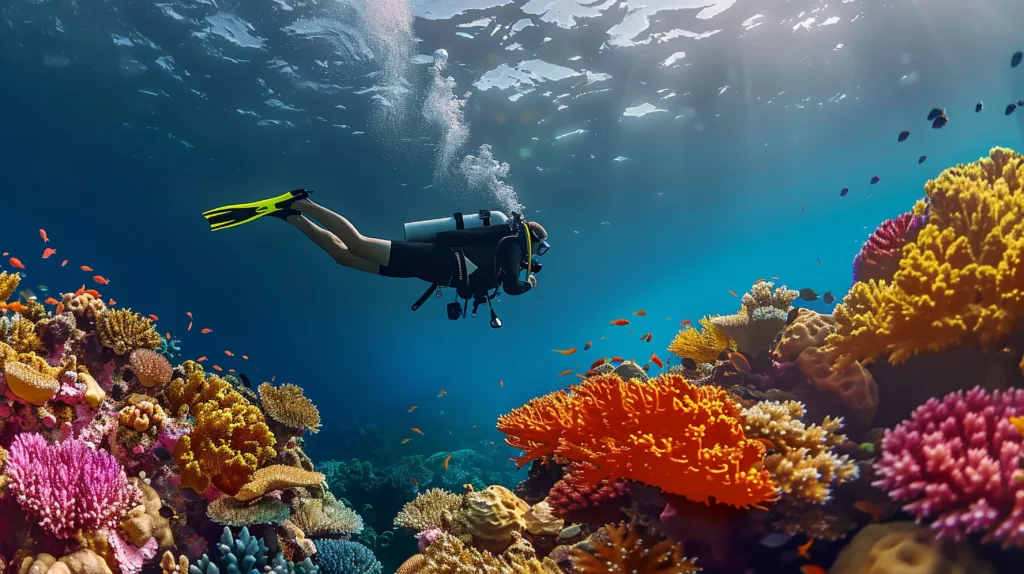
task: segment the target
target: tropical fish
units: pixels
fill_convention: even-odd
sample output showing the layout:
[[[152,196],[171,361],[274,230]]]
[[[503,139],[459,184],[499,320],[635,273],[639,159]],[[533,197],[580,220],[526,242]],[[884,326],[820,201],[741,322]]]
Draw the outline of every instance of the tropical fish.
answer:
[[[168,331],[166,334],[166,338],[167,340],[171,340],[171,335]]]
[[[927,159],[927,156],[925,155],[921,155],[918,159],[917,163],[920,164],[924,163]]]
[[[623,326],[631,324],[628,320],[624,319],[617,319],[610,322],[611,325],[619,326]]]
[[[1012,114],[1013,114],[1017,107],[1017,103],[1016,102],[1012,102],[1006,106],[1005,111],[1005,115],[1008,116]]]
[[[48,258],[56,253],[56,250],[52,248],[45,248],[42,254],[42,258],[44,259],[48,259]]]
[[[648,311],[640,309],[642,310],[635,311],[633,314],[637,316],[643,316],[647,315],[647,312]]]
[[[983,106],[983,102],[979,101],[976,105],[975,107],[975,111],[976,113],[980,113],[983,109],[984,105]]]
[[[683,327],[690,324],[693,321],[690,319],[686,319],[682,321],[681,321],[679,325],[681,327]]]
[[[761,283],[766,282],[766,279],[762,277],[762,278],[757,279],[754,283],[756,285]]]
[[[580,379],[583,380],[585,380],[589,377],[585,374],[576,373],[575,376]]]
[[[777,446],[774,442],[769,439],[761,437],[757,437],[759,438],[754,439],[764,445],[766,449],[777,450]]]
[[[246,355],[244,354],[240,356],[243,358],[241,359],[247,360],[250,358]]]
[[[595,369],[599,366],[607,362],[608,362],[608,358],[601,358],[595,361],[594,361],[590,367],[591,370]]]
[[[25,268],[24,264],[16,257],[12,257],[9,259],[9,263],[12,267],[20,269],[25,269]]]
[[[83,271],[86,272],[91,272],[94,270],[90,267],[85,265],[83,265],[79,268]]]
[[[587,341],[583,349],[584,351],[588,350],[592,347],[592,343],[591,341]]]
[[[236,355],[229,350],[226,350],[225,349],[224,354],[229,357],[233,357]]]
[[[1024,436],[1024,416],[1012,416],[1007,420]]]
[[[49,305],[55,305],[59,303],[59,301],[52,297],[49,297],[43,302]]]
[[[499,380],[499,386],[502,387],[504,386],[503,380]]]
[[[176,513],[170,506],[166,505],[162,505],[158,511],[159,515],[163,518],[169,520],[176,517]]]
[[[870,184],[875,185],[873,184],[877,184],[880,180],[880,177],[878,176],[873,176],[870,181]]]
[[[1015,68],[1021,64],[1022,60],[1024,60],[1024,52],[1018,51],[1012,55],[1010,65],[1011,63],[1011,68]]]
[[[116,301],[112,298],[111,297],[108,301],[108,306],[112,306],[116,305]]]
[[[736,292],[732,290],[728,290],[728,293],[734,297],[738,297],[737,293]]]
[[[407,410],[407,412],[412,412],[418,408],[417,405],[410,405]]]
[[[943,114],[934,119],[932,123],[932,129],[940,129],[948,123],[948,119],[947,115]]]
[[[409,438],[403,438],[401,442],[401,444],[405,444],[411,441],[413,439]]]
[[[150,320],[155,321],[159,321],[159,317],[154,314],[149,314],[148,317]]]
[[[416,433],[420,435],[421,435],[425,434],[420,429],[416,427],[412,427],[411,430]]]
[[[840,196],[843,197],[844,197],[848,194],[849,190],[849,188],[845,188],[844,186],[840,192]]]
[[[818,295],[814,289],[808,288],[802,288],[799,292],[799,296],[802,300],[807,301],[814,301],[818,299]]]
[[[561,376],[567,375],[572,373],[574,371],[571,369],[567,369],[556,375],[560,377]]]
[[[901,143],[907,140],[910,134],[910,130],[903,130],[898,136],[898,142]]]
[[[835,299],[832,293],[831,292],[827,292],[823,295],[822,299],[825,304],[831,304],[833,303]]]
[[[436,396],[439,397],[441,397],[447,394],[447,393],[444,389],[440,389]]]
[[[624,362],[624,358],[620,356],[614,356],[609,359],[609,362],[617,362],[621,363]]]
[[[805,559],[810,559],[810,555],[809,552],[814,540],[815,539],[811,538],[805,544],[801,545],[797,548],[797,552],[799,556]]]
[[[63,260],[61,264],[61,267],[63,267],[67,265],[68,261],[69,260]]]
[[[745,355],[738,352],[729,352],[728,353],[729,361],[741,374],[749,374],[751,371],[751,367]]]
[[[220,366],[216,365],[213,365],[212,368],[217,371],[220,372],[224,371],[223,370]]]
[[[578,348],[574,347],[572,348],[563,350],[557,349],[553,349],[553,351],[562,355],[566,355],[566,356],[574,354],[577,350],[577,349]]]
[[[209,328],[203,328],[200,332],[203,334],[208,334],[213,332],[213,330]]]
[[[826,570],[825,570],[820,566],[813,564],[807,564],[800,567],[801,574],[827,574]]]
[[[418,490],[419,485],[417,479],[414,477],[412,477],[412,482],[414,486],[414,488],[417,488]]]
[[[645,363],[642,368],[644,370],[642,371],[648,372],[650,369],[650,365],[649,363]]]
[[[771,279],[776,280],[780,279],[779,278],[778,276],[771,276]]]
[[[46,231],[44,230],[46,229],[39,229],[39,234],[41,238],[44,242],[49,242],[48,236]]]
[[[940,108],[934,108],[930,110],[930,111],[927,117],[927,121],[932,121],[944,114],[944,109]]]
[[[97,290],[93,289],[88,289],[84,291],[84,292],[96,298],[100,298],[102,296],[101,295]]]
[[[235,369],[231,368],[229,368],[228,371],[230,373],[234,373],[236,372]]]
[[[79,296],[85,293],[86,290],[84,285],[83,285],[75,292],[75,296]]]
[[[59,302],[55,310],[55,314],[61,314],[64,310],[64,306],[63,302]]]
[[[0,303],[0,309],[6,309],[12,311],[16,313],[25,313],[29,308],[23,304],[19,301],[11,303]]]
[[[559,534],[559,538],[571,538],[577,535],[581,532],[581,525],[577,524],[574,524],[563,529]]]
[[[207,360],[207,358],[206,356],[202,356],[197,359],[197,362],[203,362]]]
[[[854,508],[868,514],[872,517],[872,522],[879,522],[883,514],[887,508],[884,504],[878,504],[863,500],[858,500],[853,504]]]
[[[93,280],[97,283],[101,285],[107,285],[110,283],[109,279],[99,275],[93,276]]]
[[[657,354],[652,352],[651,356],[648,360],[656,365],[660,368],[664,369],[664,364],[662,360],[656,355]]]
[[[649,339],[647,338],[653,335],[650,333],[646,333],[640,336],[639,340],[642,341]]]
[[[820,259],[816,259],[816,260],[819,265],[820,268],[823,265],[821,260]]]
[[[443,466],[444,471],[447,471],[449,467],[449,463],[452,457],[452,454],[448,454],[446,458],[444,459]]]

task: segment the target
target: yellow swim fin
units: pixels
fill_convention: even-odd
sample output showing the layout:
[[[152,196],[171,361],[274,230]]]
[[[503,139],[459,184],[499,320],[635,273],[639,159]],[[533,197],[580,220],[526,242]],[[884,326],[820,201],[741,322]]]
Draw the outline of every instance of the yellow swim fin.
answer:
[[[296,212],[290,208],[293,202],[307,197],[313,190],[297,189],[272,198],[249,203],[223,206],[206,211],[202,215],[208,220],[212,232],[248,223],[266,215],[271,215],[283,218]]]

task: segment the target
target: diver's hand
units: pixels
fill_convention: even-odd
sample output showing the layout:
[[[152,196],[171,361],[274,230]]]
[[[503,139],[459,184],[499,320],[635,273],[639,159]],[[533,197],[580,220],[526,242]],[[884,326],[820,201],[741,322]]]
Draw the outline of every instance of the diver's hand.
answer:
[[[536,287],[537,283],[537,279],[535,275],[531,274],[528,277],[527,281],[530,285],[532,289],[533,288]]]

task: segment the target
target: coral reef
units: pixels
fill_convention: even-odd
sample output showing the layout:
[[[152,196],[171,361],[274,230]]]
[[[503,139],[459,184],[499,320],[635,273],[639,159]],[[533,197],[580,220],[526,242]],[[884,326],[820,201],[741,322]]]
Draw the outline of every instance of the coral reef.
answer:
[[[722,353],[732,348],[733,343],[727,334],[716,326],[710,317],[705,317],[699,320],[700,330],[689,324],[678,333],[670,344],[668,350],[680,358],[692,360],[699,364],[708,363],[714,363]]]
[[[993,574],[996,570],[978,556],[968,544],[937,540],[934,535],[927,527],[908,522],[893,522],[885,524],[874,524],[866,526],[844,547],[829,570],[830,574],[933,574],[938,572],[953,574]]]
[[[258,389],[261,402],[264,409],[271,419],[291,428],[308,430],[313,433],[319,432],[321,423],[319,411],[313,403],[305,397],[301,388],[295,385],[288,384],[278,387],[274,387],[268,383],[262,383]]]
[[[293,504],[291,522],[300,529],[306,536],[327,537],[357,533],[363,530],[363,522],[357,513],[339,502],[332,494],[328,493],[322,498],[299,498]]]
[[[631,572],[650,574],[683,574],[701,571],[692,560],[684,557],[680,546],[670,540],[658,540],[639,533],[635,526],[616,526],[606,525],[607,541],[591,545],[589,551],[578,548],[573,550],[574,568],[583,574],[607,574]]]
[[[736,314],[712,317],[709,322],[723,332],[734,342],[738,351],[754,357],[769,349],[779,332],[786,326],[788,313],[792,302],[799,296],[798,292],[781,286],[772,291],[774,283],[765,281],[759,281],[753,285],[749,293],[745,293],[742,298],[742,307]]]
[[[443,528],[451,524],[455,516],[461,512],[462,497],[453,493],[440,489],[434,488],[418,494],[415,500],[405,505],[396,517],[394,521],[395,526],[409,528],[419,532],[434,528]]]
[[[137,349],[156,349],[160,347],[160,334],[152,327],[150,319],[128,309],[109,309],[96,314],[96,326],[100,340],[104,346],[110,348],[118,355],[125,355]]]
[[[549,557],[539,561],[532,547],[517,533],[512,536],[512,542],[505,551],[497,555],[466,545],[458,538],[445,532],[440,532],[427,548],[419,570],[419,574],[502,574],[506,573],[525,574],[563,574],[557,566]]]
[[[370,550],[361,544],[347,540],[331,539],[321,539],[316,542],[317,553],[319,558],[318,563],[326,573],[361,574],[379,574],[383,573],[383,567]]]
[[[898,269],[903,247],[907,243],[915,240],[926,219],[922,214],[911,211],[883,222],[870,236],[853,262],[853,277],[855,282],[880,281],[890,281]]]

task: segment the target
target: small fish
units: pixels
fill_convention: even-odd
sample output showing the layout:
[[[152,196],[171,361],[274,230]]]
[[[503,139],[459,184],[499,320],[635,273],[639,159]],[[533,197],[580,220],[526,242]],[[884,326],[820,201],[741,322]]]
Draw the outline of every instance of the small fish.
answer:
[[[652,335],[651,333],[646,333],[642,335],[641,336],[638,340],[643,341],[645,341],[648,337]]]
[[[610,324],[616,326],[625,326],[630,324],[629,320],[623,319],[618,319],[611,321]]]
[[[821,260],[820,259],[816,259],[816,260],[819,265],[820,268],[823,265]]]
[[[202,356],[197,359],[197,362],[203,362],[207,360],[207,358],[206,356]]]
[[[100,298],[101,294],[97,291],[94,289],[88,289],[84,291],[86,292],[85,293],[90,295],[96,298]]]
[[[1017,103],[1013,102],[1006,106],[1005,113],[1006,116],[1013,114],[1017,107]]]
[[[59,301],[52,297],[49,297],[43,302],[49,305],[55,305],[59,303]]]
[[[471,426],[472,429],[476,429],[477,427],[477,425],[475,424]]]
[[[845,188],[845,187],[841,189],[840,194],[841,197],[845,197],[849,192],[849,188]]]
[[[216,365],[212,365],[213,369],[219,372],[222,372],[223,370],[220,366]]]
[[[225,349],[224,354],[229,357],[233,357],[236,355],[229,350],[226,350]]]
[[[1019,66],[1024,58],[1024,52],[1020,51],[1016,51],[1011,57],[1011,63],[1010,61],[1011,68],[1015,68]]]
[[[979,101],[976,105],[975,107],[975,111],[976,113],[980,113],[983,109],[984,105],[983,106],[983,102]]]
[[[814,540],[815,539],[811,538],[805,544],[801,545],[797,548],[797,552],[799,556],[805,559],[810,559],[810,555],[809,552]]]
[[[728,293],[734,297],[738,297],[737,293],[736,292],[732,290],[728,290]]]
[[[585,351],[589,350],[592,346],[592,342],[590,341],[588,341],[584,346],[583,350]]]
[[[652,352],[651,356],[648,360],[656,365],[660,368],[664,369],[664,364],[662,360],[655,354],[657,353]]]
[[[592,369],[581,375],[577,374],[577,376],[583,379],[600,375],[601,374],[597,371]]]
[[[731,364],[741,373],[745,375],[751,373],[751,367],[745,355],[738,352],[730,352],[728,354],[728,358]]]
[[[920,164],[924,163],[927,159],[927,156],[925,155],[921,155],[918,159],[917,163]]]
[[[578,348],[574,347],[572,348],[563,350],[557,349],[553,349],[554,352],[567,356],[576,353],[577,349]]]
[[[835,299],[832,293],[831,292],[827,292],[823,295],[822,299],[825,304],[831,304],[833,303]]]
[[[804,212],[806,208],[806,204],[803,204],[800,209],[800,213],[802,213]]]
[[[241,356],[243,360],[248,360],[249,358],[246,354],[241,355]]]
[[[55,314],[61,314],[64,310],[64,306],[63,302],[59,302],[55,310]]]
[[[154,314],[149,314],[148,317],[150,320],[155,321],[159,321],[159,317]]]
[[[417,434],[421,435],[425,434],[420,429],[416,427],[412,427],[411,430]]]
[[[940,129],[945,126],[948,122],[948,118],[944,113],[933,120],[932,125],[932,129]]]
[[[653,338],[653,335],[649,333],[646,338],[646,342],[649,343],[651,343]]]
[[[447,393],[444,389],[440,389],[436,396],[437,397],[441,397],[446,395]]]
[[[643,316],[647,315],[647,311],[642,309],[633,313],[634,315],[639,316]]]
[[[868,514],[872,517],[872,522],[879,522],[882,516],[886,510],[886,506],[882,504],[878,504],[863,500],[858,500],[853,505],[855,509]]]
[[[418,408],[417,405],[410,405],[407,410],[407,412],[412,412]]]
[[[452,454],[449,454],[445,459],[443,465],[444,472],[448,470],[450,461],[452,457]]]
[[[609,362],[616,362],[620,363],[624,362],[624,358],[620,356],[614,356],[609,359]]]
[[[776,280],[780,279],[779,278],[778,276],[771,276],[771,279]]]
[[[609,361],[608,360],[607,358],[601,358],[595,361],[594,361],[590,367],[591,370],[595,369],[599,366]]]
[[[567,369],[556,375],[560,377],[563,376],[573,373],[573,370],[571,369]]]
[[[193,318],[193,316],[191,312],[186,312],[185,314],[192,320]]]
[[[1022,435],[1024,435],[1024,416],[1011,416],[1008,420],[1018,431]]]
[[[66,259],[62,261],[61,266],[61,267],[65,267],[67,265],[68,261]]]
[[[574,524],[563,529],[559,534],[559,538],[571,538],[578,535],[581,531],[581,525],[577,524]]]
[[[804,288],[799,290],[799,296],[802,300],[810,302],[817,300],[819,296],[815,290],[810,288]]]
[[[171,340],[171,335],[168,331],[166,334],[166,340]]]
[[[412,482],[414,486],[414,488],[417,488],[418,490],[419,484],[416,478],[414,477],[412,477]]]
[[[29,308],[23,304],[19,301],[15,301],[17,302],[6,304],[0,302],[0,309],[6,309],[12,311],[16,313],[25,313]]]
[[[681,321],[679,325],[681,327],[683,327],[692,323],[692,320],[690,319],[686,319],[682,321]]]
[[[111,297],[108,301],[108,306],[112,306],[116,305],[116,301],[112,298]]]
[[[85,265],[83,265],[79,268],[83,271],[86,272],[91,272],[94,270],[90,267]]]
[[[898,136],[898,142],[901,143],[907,140],[910,134],[910,130],[905,130],[901,132],[900,132]]]
[[[944,115],[944,109],[940,108],[933,108],[929,113],[927,117],[927,121],[932,121],[941,116]]]
[[[20,269],[25,269],[25,268],[24,264],[16,257],[12,257],[9,259],[9,263],[12,267]]]
[[[766,282],[766,278],[762,278],[764,277],[757,279],[754,283],[755,285],[758,284],[765,282]]]
[[[47,259],[56,253],[56,250],[52,248],[45,248],[42,254],[42,259]]]
[[[411,441],[413,439],[409,438],[403,438],[401,442],[401,444],[405,444]]]
[[[800,567],[801,574],[827,574],[827,571],[820,566],[813,564],[806,564]]]
[[[643,371],[648,372],[650,369],[650,364],[646,363],[642,366]]]
[[[243,385],[244,386],[249,389],[252,389],[252,385],[249,379],[246,374],[242,373],[239,373],[239,377]]]
[[[159,509],[159,515],[163,518],[168,520],[175,517],[177,515],[174,511],[170,506],[166,505],[162,505]]]
[[[75,296],[79,296],[85,293],[86,290],[84,285],[83,285],[75,292]]]
[[[200,332],[203,334],[208,334],[213,332],[213,330],[209,328],[203,328]]]
[[[766,449],[774,450],[778,450],[777,446],[774,442],[766,438],[760,437],[755,439],[757,441],[764,445]]]
[[[48,236],[46,231],[44,230],[46,229],[39,229],[39,234],[41,238],[44,242],[49,242]]]
[[[503,380],[499,380],[499,387],[502,387],[502,389],[504,385]]]
[[[880,180],[880,177],[878,176],[873,176],[870,181],[870,184],[875,185],[873,184],[877,184]]]

